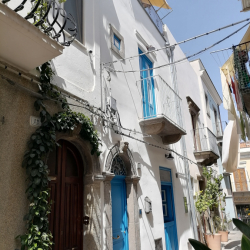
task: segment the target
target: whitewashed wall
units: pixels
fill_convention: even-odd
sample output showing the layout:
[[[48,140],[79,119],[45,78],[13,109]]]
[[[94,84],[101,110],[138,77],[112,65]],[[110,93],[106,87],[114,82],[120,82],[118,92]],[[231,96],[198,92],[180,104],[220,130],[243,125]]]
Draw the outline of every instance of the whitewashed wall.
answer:
[[[139,206],[143,209],[143,213],[140,219],[141,231],[141,249],[154,249],[154,239],[163,238],[163,245],[165,250],[165,240],[162,207],[161,205],[159,167],[166,167],[172,169],[172,174],[175,204],[176,211],[178,236],[180,249],[187,249],[187,244],[188,238],[193,237],[192,229],[190,225],[190,214],[185,214],[184,208],[183,197],[187,195],[185,178],[175,178],[175,172],[184,173],[183,161],[177,157],[172,162],[165,159],[165,152],[132,140],[115,135],[112,136],[109,141],[105,141],[106,145],[110,145],[118,140],[123,140],[128,141],[136,162],[142,162],[141,179],[138,186],[139,192]],[[101,62],[107,62],[121,58],[110,49],[109,24],[112,24],[120,33],[124,37],[125,47],[125,57],[138,54],[138,46],[144,51],[147,50],[135,33],[136,29],[147,43],[157,48],[165,46],[164,40],[148,16],[136,0],[132,1],[110,1],[104,1],[101,8],[104,14],[103,21],[103,33],[101,30]],[[140,90],[136,85],[136,81],[140,79],[140,72],[124,74],[111,72],[111,79],[110,84],[106,83],[111,89],[112,96],[117,100],[117,104],[123,126],[141,131],[139,124],[139,119],[142,113],[140,95]],[[183,83],[182,78],[189,79],[188,83],[198,84],[197,78],[192,68],[188,62],[184,62],[181,67],[177,66],[178,84]],[[112,66],[117,70],[123,70],[139,69],[139,58],[137,58],[116,63]],[[166,52],[164,50],[149,57],[155,66],[163,65],[169,62]],[[159,75],[172,87],[170,70],[170,66],[155,70],[153,75]],[[153,210],[152,214],[146,215],[144,212],[144,199],[146,195],[152,200],[153,206]],[[181,94],[185,108],[183,111],[185,121],[191,118],[187,108],[186,98],[184,90]],[[160,138],[155,137],[153,138],[144,138],[144,140],[162,146]],[[176,59],[185,56],[177,46],[175,54]],[[171,147],[181,153],[180,142]],[[189,149],[193,161],[193,145]],[[142,140],[143,136],[131,134]],[[192,97],[192,85],[188,91]],[[169,32],[169,39],[173,41],[171,34]],[[105,79],[108,74],[104,72]],[[103,79],[104,86],[107,81]],[[185,129],[190,132],[191,128]]]
[[[145,44],[135,35],[135,29],[149,45],[159,48],[165,46],[165,41],[137,0],[111,0],[101,1],[84,1],[84,45],[76,41],[64,51],[63,55],[53,60],[53,66],[56,72],[54,80],[56,85],[90,102],[90,104],[105,108],[107,97],[111,94],[117,101],[117,105],[121,120],[122,126],[144,132],[139,125],[139,120],[142,115],[140,87],[139,89],[135,82],[141,78],[139,72],[126,74],[111,72],[111,82],[107,81],[108,74],[105,69],[101,72],[100,64],[121,58],[110,49],[110,23],[114,26],[124,38],[125,48],[125,57],[138,54],[138,46],[141,50],[146,51]],[[174,174],[178,172],[185,174],[183,160],[174,155],[174,161],[168,161],[165,157],[165,151],[151,147],[131,139],[110,132],[97,127],[103,142],[103,153],[100,157],[100,161],[103,171],[108,150],[119,141],[128,141],[135,161],[142,163],[141,179],[138,185],[138,196],[139,206],[143,211],[140,221],[141,249],[150,250],[155,248],[154,239],[163,238],[163,249],[166,250],[165,241],[163,217],[160,192],[161,186],[159,174],[159,166],[166,167],[172,169],[172,175],[179,246],[179,250],[186,250],[188,239],[194,237],[190,221],[190,212],[185,214],[183,197],[187,197],[186,179],[182,177],[176,178]],[[194,161],[193,149],[194,149],[191,118],[188,108],[186,97],[190,96],[204,113],[199,87],[199,78],[188,61],[185,61],[176,65],[177,73],[177,83],[182,101],[182,110],[184,126],[187,133],[185,140],[187,151],[187,156]],[[127,60],[111,65],[116,70],[139,70],[139,58],[137,57],[131,60]],[[149,56],[150,60],[157,66],[165,64],[169,62],[166,51],[162,50],[154,55]],[[171,79],[170,66],[154,70],[154,75],[160,75],[169,85],[174,86]],[[198,185],[197,178],[200,174],[198,167],[193,164],[189,166],[191,175],[194,180],[194,189],[198,192]],[[163,146],[159,137],[145,137],[131,132],[131,135],[156,145]],[[146,195],[152,200],[153,208],[152,213],[146,215],[144,211],[144,199]],[[174,51],[174,60],[186,57],[178,45]],[[179,153],[184,154],[180,142],[170,146]],[[176,42],[169,30],[168,35],[171,44]],[[205,123],[204,116],[200,115],[199,120],[200,125]],[[89,50],[94,51],[90,56]]]

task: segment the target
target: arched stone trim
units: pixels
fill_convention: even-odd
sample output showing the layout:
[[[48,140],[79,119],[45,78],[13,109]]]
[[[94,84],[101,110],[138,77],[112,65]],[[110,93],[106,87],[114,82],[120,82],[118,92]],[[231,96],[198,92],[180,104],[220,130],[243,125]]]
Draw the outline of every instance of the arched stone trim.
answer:
[[[62,133],[64,132],[58,132],[56,135],[57,142],[61,139],[66,140],[74,144],[79,151],[82,157],[85,168],[84,169],[84,175],[99,175],[101,174],[101,170],[99,160],[97,156],[95,155],[91,155],[91,146],[89,142],[85,140],[82,139],[79,135],[78,131],[75,132],[77,133],[68,132]]]
[[[136,175],[135,165],[132,153],[129,148],[127,142],[120,142],[111,148],[106,158],[105,171],[102,176],[105,176],[104,185],[104,224],[105,236],[104,244],[107,250],[113,250],[113,245],[112,222],[112,212],[111,189],[111,180],[116,176],[112,171],[112,164],[115,157],[119,156],[122,160],[126,168],[126,176],[125,180],[126,184],[127,202],[128,224],[129,249],[137,250],[141,250],[140,243],[140,228],[138,208],[137,189],[137,184],[141,178]]]
[[[112,173],[112,165],[113,161],[117,155],[119,155],[123,161],[126,169],[125,172],[126,172],[126,176],[132,176],[136,175],[135,163],[133,157],[132,153],[129,148],[129,143],[125,142],[119,142],[119,143],[113,146],[110,150],[106,159],[105,170],[105,172]]]

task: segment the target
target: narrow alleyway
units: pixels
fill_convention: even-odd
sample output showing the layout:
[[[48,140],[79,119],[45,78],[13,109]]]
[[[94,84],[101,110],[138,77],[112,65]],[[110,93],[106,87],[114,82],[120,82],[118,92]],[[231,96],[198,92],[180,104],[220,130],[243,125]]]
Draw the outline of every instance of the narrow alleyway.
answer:
[[[242,233],[239,231],[230,231],[229,238],[228,242],[224,243],[222,243],[222,250],[230,249],[233,250],[241,250],[240,244],[241,246],[241,241]]]

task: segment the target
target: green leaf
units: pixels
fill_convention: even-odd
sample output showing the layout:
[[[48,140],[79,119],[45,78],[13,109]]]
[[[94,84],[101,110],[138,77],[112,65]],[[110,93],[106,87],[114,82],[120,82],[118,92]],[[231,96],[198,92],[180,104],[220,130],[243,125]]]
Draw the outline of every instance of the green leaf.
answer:
[[[244,250],[249,250],[250,248],[250,240],[244,235],[242,236],[241,245],[241,249]]]
[[[193,247],[195,250],[212,250],[200,242],[196,240],[192,239],[188,239],[190,243]]]
[[[250,239],[250,227],[245,223],[240,220],[234,218],[233,221],[234,225],[249,239]]]

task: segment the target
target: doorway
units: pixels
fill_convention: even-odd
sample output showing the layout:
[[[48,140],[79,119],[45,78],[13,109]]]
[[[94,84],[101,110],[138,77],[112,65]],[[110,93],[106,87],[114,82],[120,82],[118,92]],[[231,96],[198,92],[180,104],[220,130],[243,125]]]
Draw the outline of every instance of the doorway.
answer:
[[[49,182],[50,194],[50,201],[52,201],[52,207],[51,212],[49,215],[49,219],[50,231],[52,232],[54,245],[52,247],[53,250],[83,250],[83,174],[83,164],[81,156],[77,148],[71,143],[64,140],[57,141],[61,146],[56,148],[56,150],[50,153],[48,160],[49,174],[50,184]]]
[[[113,244],[113,250],[128,250],[128,227],[127,214],[126,193],[126,189],[125,176],[116,176],[112,179],[111,184],[111,188],[112,210],[112,222]]]
[[[112,226],[113,250],[129,250],[128,237],[128,227],[127,204],[126,185],[125,181],[126,173],[126,168],[124,163],[122,159],[119,155],[116,155],[113,160],[111,170],[115,175],[111,182],[111,190],[112,212]]]
[[[166,249],[171,250],[178,250],[178,238],[176,224],[175,211],[174,200],[172,183],[171,170],[166,168],[160,167],[161,185],[162,208],[163,209],[164,229],[165,231]]]

